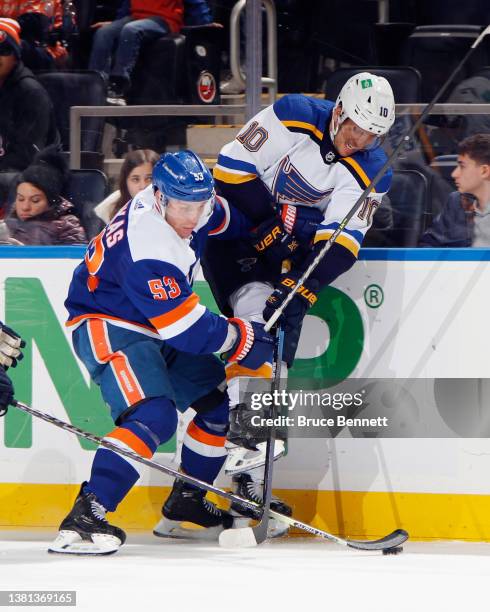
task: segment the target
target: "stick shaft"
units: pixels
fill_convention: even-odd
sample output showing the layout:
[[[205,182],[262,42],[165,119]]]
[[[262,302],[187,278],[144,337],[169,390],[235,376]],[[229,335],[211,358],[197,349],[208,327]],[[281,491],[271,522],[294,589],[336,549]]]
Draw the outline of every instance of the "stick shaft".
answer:
[[[257,512],[257,517],[263,513],[262,505],[228,492],[186,474],[180,472],[153,460],[144,458],[134,452],[121,448],[114,444],[95,435],[80,429],[53,416],[33,408],[21,402],[13,400],[12,405],[20,410],[76,435],[81,438],[87,439],[122,456],[132,459],[137,462],[198,487],[233,502],[238,503]],[[343,546],[351,546],[353,542],[333,535],[290,517],[269,509],[270,516],[285,523]],[[366,541],[367,548],[375,542]]]

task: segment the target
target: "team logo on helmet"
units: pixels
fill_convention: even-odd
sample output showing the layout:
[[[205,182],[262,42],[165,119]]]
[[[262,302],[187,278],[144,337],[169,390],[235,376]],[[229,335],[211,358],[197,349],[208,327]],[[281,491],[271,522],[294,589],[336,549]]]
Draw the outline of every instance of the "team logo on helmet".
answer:
[[[208,71],[202,71],[198,78],[197,85],[197,89],[198,95],[201,101],[207,104],[211,103],[215,100],[217,89],[216,81],[213,75]]]

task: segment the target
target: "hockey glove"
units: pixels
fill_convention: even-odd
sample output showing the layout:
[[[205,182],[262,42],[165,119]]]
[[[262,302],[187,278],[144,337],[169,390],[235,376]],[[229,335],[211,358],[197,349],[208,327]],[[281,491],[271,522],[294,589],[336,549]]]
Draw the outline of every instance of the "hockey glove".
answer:
[[[307,310],[316,303],[319,284],[317,280],[313,279],[308,279],[299,289],[280,317],[279,321],[284,331],[285,337],[283,351],[283,359],[289,367],[291,367],[295,356],[300,336],[302,323]],[[286,298],[292,291],[300,276],[300,272],[282,274],[279,282],[274,291],[267,300],[265,308],[263,312],[264,319],[267,321],[282,304]]]
[[[4,416],[7,413],[8,407],[12,402],[14,398],[14,389],[12,383],[6,373],[3,367],[0,367],[0,417]]]
[[[283,328],[286,333],[291,329],[300,328],[304,317],[308,309],[317,302],[318,281],[309,278],[298,290],[291,301],[286,308],[279,319]],[[295,287],[299,278],[300,273],[292,273],[283,274],[273,292],[267,300],[263,314],[265,320],[268,321],[274,313],[282,304]]]
[[[0,322],[0,365],[7,369],[10,367],[15,367],[19,361],[23,358],[21,348],[25,347],[25,342],[10,328]]]
[[[322,211],[316,208],[304,206],[297,206],[289,204],[283,204],[281,210],[281,216],[284,226],[286,232],[293,235],[295,240],[299,242],[302,246],[310,247],[319,225],[324,221],[324,215]]]
[[[275,340],[270,334],[264,331],[264,325],[259,323],[238,318],[228,319],[229,323],[235,327],[237,333],[237,337],[232,346],[222,357],[229,362],[236,362],[240,365],[252,370],[256,370],[265,363],[272,363]]]
[[[263,256],[270,265],[280,269],[283,261],[292,257],[292,256],[300,244],[287,232],[282,221],[278,216],[265,221],[251,231],[252,244],[254,248],[259,254]]]

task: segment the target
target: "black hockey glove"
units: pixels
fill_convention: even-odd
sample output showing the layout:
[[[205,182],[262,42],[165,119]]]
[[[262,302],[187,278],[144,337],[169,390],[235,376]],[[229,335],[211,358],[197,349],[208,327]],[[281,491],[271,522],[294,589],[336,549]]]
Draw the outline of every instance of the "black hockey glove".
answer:
[[[287,232],[282,221],[278,216],[265,221],[251,231],[252,244],[254,248],[269,264],[280,270],[283,261],[292,257],[299,246],[299,244],[292,235]]]
[[[315,304],[317,300],[317,294],[319,287],[318,281],[314,279],[308,279],[299,289],[280,317],[279,321],[285,333],[285,339],[283,353],[283,358],[289,367],[291,367],[296,351],[304,317],[309,308]],[[268,321],[277,309],[279,308],[296,285],[297,281],[301,275],[299,272],[285,273],[281,277],[273,292],[267,300],[263,314],[265,321]]]
[[[12,402],[14,398],[14,389],[12,383],[10,379],[5,372],[4,368],[0,366],[0,417],[2,417],[7,413],[8,407]]]
[[[2,323],[0,323],[0,366],[4,366],[5,370],[9,367],[16,367],[18,361],[20,361],[23,357],[21,349],[25,346],[25,342],[21,339],[19,335],[10,328]]]
[[[308,309],[316,303],[319,285],[317,280],[313,279],[307,279],[304,284],[300,286],[293,298],[282,314],[280,320],[285,332],[292,328],[299,327]],[[272,294],[268,297],[263,314],[264,320],[268,321],[274,313],[282,304],[295,287],[300,276],[300,272],[290,272],[282,275]]]

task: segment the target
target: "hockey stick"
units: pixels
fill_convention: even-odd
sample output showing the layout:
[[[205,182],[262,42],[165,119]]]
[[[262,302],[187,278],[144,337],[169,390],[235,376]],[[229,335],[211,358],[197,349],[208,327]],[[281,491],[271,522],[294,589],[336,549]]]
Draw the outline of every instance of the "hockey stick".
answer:
[[[262,513],[262,505],[223,490],[198,479],[172,469],[153,460],[144,458],[136,453],[120,447],[91,433],[82,430],[51,415],[42,412],[14,399],[12,405],[20,410],[43,420],[80,437],[91,441],[120,455],[198,487],[233,502],[240,504],[257,512],[258,518]],[[344,539],[277,512],[269,510],[270,516],[291,526],[336,543],[342,546],[362,550],[381,550],[385,551],[394,550],[406,541],[408,534],[402,530],[397,530],[378,540],[361,541]]]
[[[425,108],[413,126],[409,129],[389,156],[384,164],[359,197],[356,202],[327,241],[298,281],[292,290],[266,323],[265,330],[269,331],[279,318],[284,310],[291,301],[298,289],[308,278],[326,254],[373,188],[384,175],[389,167],[399,154],[402,148],[413,136],[434,106],[444,93],[456,75],[482,41],[485,36],[490,33],[490,25],[488,25],[474,42],[461,61],[451,74],[432,100]]]
[[[269,430],[269,434],[266,445],[266,453],[264,473],[263,498],[262,514],[258,524],[253,527],[234,528],[222,531],[219,536],[219,542],[221,546],[232,548],[239,547],[252,547],[262,543],[267,539],[270,514],[270,507],[272,496],[272,488],[274,455],[273,451],[276,437],[274,425]],[[279,391],[284,341],[284,332],[279,326],[277,330],[277,335],[274,376],[271,387],[272,397],[276,397],[275,391]],[[268,416],[273,418],[278,414],[272,405]]]
[[[263,499],[263,505],[262,516],[258,524],[251,529],[256,544],[259,544],[266,540],[268,531],[270,506],[272,497],[272,489],[274,454],[274,448],[276,436],[275,426],[272,426],[269,431],[269,435],[266,447],[266,458],[264,472]],[[276,391],[279,391],[281,379],[281,372],[284,342],[284,332],[280,325],[277,329],[277,341],[276,360],[274,376],[272,387],[272,396],[276,397]],[[278,414],[278,410],[272,405],[269,415],[273,418]]]

